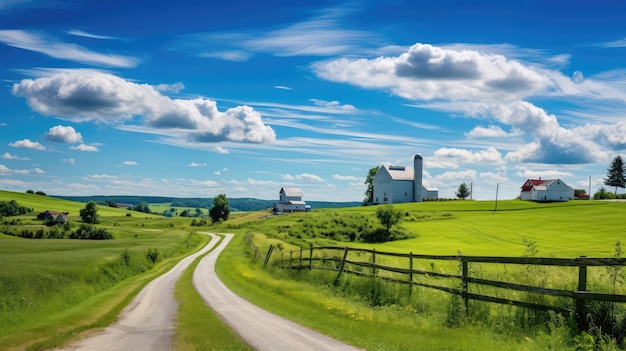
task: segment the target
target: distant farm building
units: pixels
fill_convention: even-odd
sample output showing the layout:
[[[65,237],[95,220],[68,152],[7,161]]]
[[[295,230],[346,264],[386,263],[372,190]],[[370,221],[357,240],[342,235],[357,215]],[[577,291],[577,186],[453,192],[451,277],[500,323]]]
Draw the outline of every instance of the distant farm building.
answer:
[[[521,188],[521,200],[535,201],[540,202],[552,202],[573,200],[575,191],[561,180],[559,179],[527,179]]]
[[[422,180],[423,164],[422,156],[418,154],[414,156],[414,167],[386,165],[380,168],[374,178],[373,187],[373,202],[377,204],[417,202],[421,202],[425,198],[438,198],[438,189],[430,186]]]
[[[68,212],[61,212],[49,210],[44,211],[46,212],[42,212],[37,215],[37,219],[52,223],[63,224],[67,221],[67,218],[69,214]]]
[[[281,188],[279,195],[279,201],[273,204],[273,213],[287,213],[305,211],[309,211],[311,207],[303,200],[303,195],[302,191],[298,188]]]

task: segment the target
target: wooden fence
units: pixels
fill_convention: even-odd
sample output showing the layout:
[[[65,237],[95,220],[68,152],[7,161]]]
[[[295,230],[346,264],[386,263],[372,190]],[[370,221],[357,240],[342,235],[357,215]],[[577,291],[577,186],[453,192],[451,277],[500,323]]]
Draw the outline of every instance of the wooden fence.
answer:
[[[406,254],[345,247],[313,247],[287,252],[288,258],[282,252],[279,264],[280,268],[301,269],[315,269],[337,271],[336,282],[343,273],[378,278],[397,283],[408,285],[410,295],[415,285],[461,296],[467,313],[469,299],[522,307],[544,311],[552,311],[568,316],[574,313],[580,330],[587,330],[586,309],[585,304],[590,301],[626,302],[626,295],[592,292],[587,290],[588,280],[587,275],[588,267],[612,267],[619,269],[626,264],[626,258],[590,258],[582,256],[578,258],[499,257],[483,256],[458,256]],[[567,267],[578,268],[577,290],[569,290],[541,287],[476,277],[470,274],[470,264],[477,263]],[[469,284],[572,299],[573,308],[565,308],[552,305],[528,302],[470,292]],[[413,268],[415,260],[458,261],[460,274],[437,272],[431,263],[431,270]],[[415,279],[419,276],[438,278],[456,281],[456,284],[440,285]],[[407,265],[402,267],[377,263],[377,257],[381,262],[383,257],[395,257],[394,262],[407,260]],[[264,264],[269,264],[274,247],[270,246]],[[394,274],[384,274],[389,271]],[[355,260],[352,256],[358,256]]]

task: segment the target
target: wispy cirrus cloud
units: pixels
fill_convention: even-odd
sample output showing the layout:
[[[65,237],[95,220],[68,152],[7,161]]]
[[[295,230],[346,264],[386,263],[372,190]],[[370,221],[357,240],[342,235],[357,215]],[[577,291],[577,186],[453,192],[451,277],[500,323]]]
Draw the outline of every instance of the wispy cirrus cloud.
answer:
[[[55,38],[50,37],[37,32],[21,30],[0,30],[0,41],[9,46],[31,51],[38,52],[54,58],[96,66],[127,68],[136,67],[140,61],[138,58],[120,55],[106,54],[95,52],[76,44],[62,42]]]
[[[197,33],[186,36],[182,41],[184,46],[193,48],[199,51],[199,56],[238,62],[248,61],[254,54],[263,53],[278,56],[331,56],[371,51],[386,46],[383,40],[373,31],[347,29],[342,25],[346,18],[359,9],[354,6],[345,5],[331,8],[300,22],[280,25],[275,29],[256,30],[248,32],[219,32]]]
[[[94,33],[88,33],[80,30],[72,29],[73,30],[68,30],[66,33],[71,35],[88,38],[94,39],[107,40],[121,40],[122,38],[111,36],[92,34]]]

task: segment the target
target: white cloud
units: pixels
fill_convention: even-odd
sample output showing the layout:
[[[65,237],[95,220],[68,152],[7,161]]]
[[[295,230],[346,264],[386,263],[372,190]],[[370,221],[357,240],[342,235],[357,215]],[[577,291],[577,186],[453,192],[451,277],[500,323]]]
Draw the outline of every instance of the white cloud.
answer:
[[[454,172],[446,172],[442,174],[438,175],[434,177],[438,182],[457,182],[470,181],[476,179],[477,174],[477,170],[473,170],[469,169],[471,170],[466,170]]]
[[[4,165],[0,164],[0,174],[27,174],[31,173],[27,170],[23,170],[11,169]]]
[[[231,152],[227,149],[222,147],[217,147],[213,148],[213,151],[218,154],[228,154]]]
[[[79,45],[61,42],[53,38],[46,37],[38,33],[21,30],[0,30],[0,41],[9,46],[42,53],[51,57],[76,62],[98,66],[128,68],[135,67],[140,62],[137,58],[118,55],[104,54],[91,51]]]
[[[338,174],[334,174],[333,177],[333,179],[337,180],[346,181],[363,181],[363,178],[358,177],[354,176],[343,176]]]
[[[67,126],[57,125],[58,126],[51,127],[46,134],[46,138],[51,141],[74,144],[75,143],[82,142],[82,135],[78,132],[71,126]]]
[[[275,87],[274,85],[274,88],[284,90],[292,91],[293,89],[287,86],[280,85],[276,85]]]
[[[570,172],[567,172],[555,170],[547,170],[541,171],[527,170],[522,171],[515,172],[515,176],[525,179],[537,179],[541,178],[546,179],[560,179],[568,177],[572,177],[575,175]]]
[[[479,126],[476,127],[469,132],[465,133],[465,136],[469,138],[501,138],[506,137],[509,135],[499,126],[492,125],[486,128]]]
[[[249,60],[252,55],[244,51],[234,50],[226,50],[224,51],[210,51],[204,52],[199,54],[200,57],[217,59],[225,61],[240,62],[245,62]]]
[[[75,150],[87,152],[98,152],[100,151],[97,146],[82,144],[75,146],[71,146],[70,149]]]
[[[119,40],[120,38],[112,36],[99,35],[85,32],[80,30],[73,29],[66,32],[71,35],[82,37],[93,39],[110,40]]]
[[[165,93],[173,93],[178,94],[181,90],[185,89],[184,83],[180,82],[176,82],[178,83],[170,84],[159,84],[153,87],[157,90],[157,91]]]
[[[221,171],[217,170],[218,171],[214,171],[214,174],[220,176],[222,174]]]
[[[412,46],[407,52],[395,57],[380,57],[373,59],[353,59],[343,58],[313,63],[313,68],[318,77],[331,81],[347,83],[365,88],[386,89],[399,96],[413,100],[424,100],[443,99],[448,100],[513,101],[545,91],[553,86],[554,82],[540,69],[509,59],[502,55],[489,54],[471,50],[452,50],[419,43]]]
[[[62,162],[72,164],[72,165],[76,163],[76,160],[72,158],[68,158],[70,159],[62,159]]]
[[[135,161],[125,161],[121,163],[123,164],[122,165],[132,166],[136,166],[139,164]]]
[[[440,148],[433,153],[433,157],[437,159],[444,159],[444,161],[451,162],[457,164],[482,164],[495,165],[504,163],[502,156],[495,148],[492,147],[478,152],[474,152],[465,149],[451,148]]]
[[[151,85],[134,83],[110,74],[90,71],[78,71],[69,73],[59,73],[52,76],[35,79],[25,79],[13,85],[13,93],[26,98],[28,103],[33,110],[44,115],[64,116],[75,121],[87,121],[94,120],[104,123],[120,123],[131,120],[136,116],[142,117],[143,131],[156,133],[160,130],[165,130],[189,141],[205,143],[224,141],[259,143],[273,142],[276,137],[274,130],[263,123],[260,113],[247,106],[238,106],[222,112],[218,111],[215,101],[201,98],[191,100],[173,99],[161,94]]]
[[[13,155],[8,152],[7,152],[2,155],[3,160],[4,159],[15,160],[29,160],[29,158],[21,158],[15,155]]]
[[[309,101],[313,102],[315,105],[333,109],[337,109],[345,111],[353,111],[357,109],[352,105],[346,104],[342,105],[337,101],[328,101],[316,99],[309,99]]]
[[[37,150],[44,151],[48,149],[38,142],[34,142],[29,139],[22,139],[8,145],[10,146],[18,148],[23,148]]]
[[[314,174],[302,173],[303,174],[293,175],[285,174],[281,176],[283,179],[292,181],[294,180],[298,180],[312,182],[324,182],[324,180],[320,177]]]
[[[204,167],[208,165],[205,163],[200,163],[192,162],[187,166],[192,167]]]
[[[36,168],[32,170],[32,173],[39,174],[45,174],[46,172],[39,168]]]

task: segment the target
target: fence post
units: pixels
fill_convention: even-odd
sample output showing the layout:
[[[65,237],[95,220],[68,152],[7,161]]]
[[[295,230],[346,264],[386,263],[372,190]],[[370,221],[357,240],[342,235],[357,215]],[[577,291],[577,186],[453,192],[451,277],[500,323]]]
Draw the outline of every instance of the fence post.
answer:
[[[335,286],[337,284],[342,273],[344,269],[345,263],[347,257],[348,251],[348,247],[345,247],[344,252],[343,258],[341,262],[340,268],[337,276],[334,282]]]
[[[410,298],[412,297],[413,283],[413,255],[411,251],[409,254],[409,297]]]
[[[469,313],[468,308],[468,284],[467,280],[468,274],[468,262],[462,257],[461,256],[462,268],[462,296],[464,304],[466,315]]]
[[[377,274],[375,264],[376,266],[376,252],[374,248],[372,251],[372,265],[373,263],[372,269],[372,273],[375,278]]]
[[[299,260],[299,269],[302,269],[303,267],[303,247],[300,247]]]
[[[585,306],[585,301],[583,297],[580,293],[586,291],[587,279],[587,266],[579,265],[578,291],[576,297],[576,318],[577,324],[579,331],[583,331],[587,330],[587,324]],[[587,256],[579,256],[583,258]]]
[[[312,261],[313,251],[313,247],[310,247],[309,264],[309,270],[312,270]]]
[[[274,247],[273,245],[270,245],[268,252],[264,261],[264,267],[266,267],[269,261],[273,251]]]

